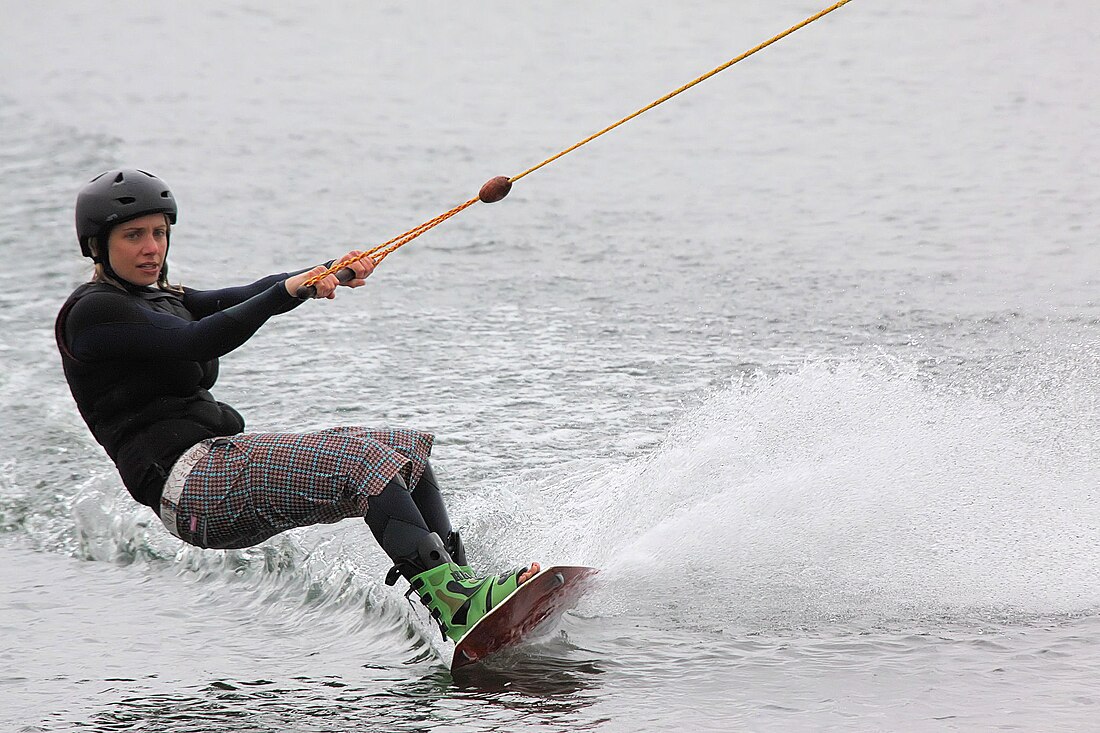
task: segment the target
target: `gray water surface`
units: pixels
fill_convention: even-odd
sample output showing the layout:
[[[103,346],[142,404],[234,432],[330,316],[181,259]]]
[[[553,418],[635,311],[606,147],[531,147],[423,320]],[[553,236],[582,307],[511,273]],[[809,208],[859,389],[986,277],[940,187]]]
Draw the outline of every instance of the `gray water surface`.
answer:
[[[798,1],[732,3],[258,4],[204,1],[165,6],[0,3],[0,247],[7,276],[0,303],[0,728],[20,731],[1095,730],[1100,603],[1100,300],[1100,152],[1095,64],[1100,7],[1084,0],[900,4],[859,0],[524,179],[501,204],[475,206],[391,255],[362,289],[279,316],[223,361],[216,396],[240,409],[254,430],[310,429],[338,424],[407,425],[436,432],[435,466],[476,565],[491,570],[530,560],[600,566],[602,583],[541,643],[464,673],[448,673],[437,636],[382,579],[388,564],[359,521],[293,531],[252,549],[227,553],[184,547],[133,501],[75,411],[51,337],[56,309],[89,272],[74,243],[71,206],[82,183],[110,166],[141,166],[168,180],[182,206],[170,256],[172,277],[194,287],[222,287],[374,246],[470,198],[490,176],[516,174],[821,9]]]

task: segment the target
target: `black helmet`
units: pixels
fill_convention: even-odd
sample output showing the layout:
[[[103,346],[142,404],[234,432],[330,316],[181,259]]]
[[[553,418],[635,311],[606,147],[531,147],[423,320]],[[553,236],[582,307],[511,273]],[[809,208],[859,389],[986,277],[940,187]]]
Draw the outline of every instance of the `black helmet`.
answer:
[[[150,173],[134,169],[115,169],[100,174],[85,185],[78,195],[76,205],[76,228],[83,256],[96,258],[89,245],[89,238],[100,238],[112,227],[125,221],[149,214],[162,213],[167,215],[169,223],[176,224],[177,206],[172,193],[163,181]]]

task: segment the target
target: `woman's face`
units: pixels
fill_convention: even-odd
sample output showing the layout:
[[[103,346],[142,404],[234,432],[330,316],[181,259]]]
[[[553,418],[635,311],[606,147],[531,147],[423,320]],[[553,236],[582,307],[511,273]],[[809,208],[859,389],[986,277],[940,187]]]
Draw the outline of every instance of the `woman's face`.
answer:
[[[164,263],[168,246],[168,236],[169,228],[165,215],[160,213],[156,213],[137,218],[116,226],[111,230],[108,241],[108,257],[111,268],[120,277],[137,286],[148,286],[156,283]]]

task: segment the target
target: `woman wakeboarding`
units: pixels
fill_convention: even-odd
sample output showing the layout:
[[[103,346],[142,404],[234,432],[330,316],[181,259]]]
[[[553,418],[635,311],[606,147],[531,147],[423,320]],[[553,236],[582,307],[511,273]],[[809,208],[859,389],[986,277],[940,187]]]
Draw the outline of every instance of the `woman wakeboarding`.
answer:
[[[538,563],[499,575],[479,576],[469,567],[460,534],[453,529],[429,460],[434,436],[417,430],[338,427],[307,433],[245,433],[242,415],[209,393],[218,378],[218,358],[245,344],[268,319],[301,306],[303,291],[325,300],[335,297],[337,286],[360,288],[375,267],[371,259],[354,250],[335,261],[346,263],[344,282],[323,265],[294,273],[274,274],[247,285],[208,291],[169,284],[167,260],[171,230],[177,219],[177,200],[160,178],[140,170],[118,169],[99,174],[81,189],[76,202],[76,231],[82,254],[95,262],[92,280],[77,287],[60,310],[55,329],[65,375],[80,413],[94,436],[114,462],[132,498],[154,510],[172,535],[199,548],[232,549],[252,546],[288,529],[361,516],[394,565],[386,582],[405,577],[447,636],[456,641],[477,621],[539,571]]]

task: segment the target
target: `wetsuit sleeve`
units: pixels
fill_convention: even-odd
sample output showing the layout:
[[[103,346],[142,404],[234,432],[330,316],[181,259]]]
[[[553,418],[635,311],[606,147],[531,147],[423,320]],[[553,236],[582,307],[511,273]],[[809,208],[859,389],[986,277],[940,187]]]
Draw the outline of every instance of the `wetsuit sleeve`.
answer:
[[[204,361],[224,355],[247,341],[270,317],[289,311],[303,302],[287,293],[282,278],[265,289],[243,301],[194,321],[143,307],[131,296],[121,293],[93,293],[79,299],[66,319],[65,331],[72,356],[82,362],[113,361],[121,359],[177,359],[191,361]]]
[[[284,281],[290,275],[286,274],[280,274],[266,277],[248,285],[209,290],[197,290],[185,287],[182,299],[187,309],[199,319],[244,302],[263,292],[278,282]]]
[[[268,276],[248,285],[211,290],[196,290],[184,287],[183,301],[188,310],[198,318],[202,318],[206,316],[243,302],[266,290],[277,282],[282,282],[288,278],[306,271],[312,268],[306,268],[289,273],[285,273]],[[325,263],[326,267],[331,267],[332,261]]]

